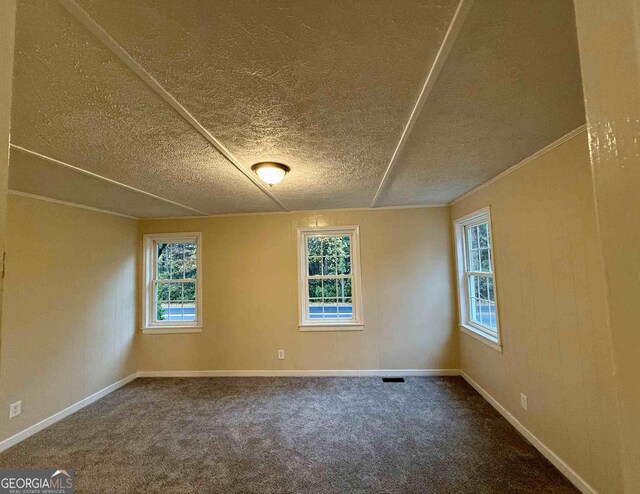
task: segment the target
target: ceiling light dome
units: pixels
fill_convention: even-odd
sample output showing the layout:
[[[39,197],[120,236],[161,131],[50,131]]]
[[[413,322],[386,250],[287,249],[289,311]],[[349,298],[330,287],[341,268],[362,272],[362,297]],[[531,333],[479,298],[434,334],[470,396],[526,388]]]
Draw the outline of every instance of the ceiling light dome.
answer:
[[[275,162],[260,162],[253,165],[251,168],[258,176],[261,180],[271,186],[280,182],[290,170],[289,166]]]

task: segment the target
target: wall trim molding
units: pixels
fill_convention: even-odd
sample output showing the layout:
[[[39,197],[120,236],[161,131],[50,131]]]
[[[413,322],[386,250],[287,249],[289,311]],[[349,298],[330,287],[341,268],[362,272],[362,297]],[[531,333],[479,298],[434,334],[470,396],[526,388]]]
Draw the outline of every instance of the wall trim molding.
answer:
[[[496,176],[455,199],[451,201],[448,205],[451,206],[463,200],[497,181],[514,172],[538,158],[542,156],[587,130],[586,123],[561,137],[558,139],[507,169]]]
[[[140,218],[128,215],[81,204],[60,200],[14,190],[8,190],[7,193],[11,195],[33,199],[76,208],[88,210],[94,212],[135,220],[140,220]]]
[[[548,460],[578,489],[585,494],[597,494],[597,491],[583,479],[566,463],[537,437],[531,432],[514,416],[491,395],[468,375],[462,370],[460,374],[469,385],[470,385],[487,401],[514,427]]]
[[[4,451],[46,428],[87,406],[97,401],[105,396],[129,383],[138,377],[138,373],[136,372],[108,386],[70,406],[8,438],[0,442],[0,452]]]
[[[461,371],[457,369],[365,369],[363,370],[211,370],[189,371],[138,371],[138,377],[148,377],[152,378],[159,377],[273,377],[354,377],[377,376],[461,376]]]

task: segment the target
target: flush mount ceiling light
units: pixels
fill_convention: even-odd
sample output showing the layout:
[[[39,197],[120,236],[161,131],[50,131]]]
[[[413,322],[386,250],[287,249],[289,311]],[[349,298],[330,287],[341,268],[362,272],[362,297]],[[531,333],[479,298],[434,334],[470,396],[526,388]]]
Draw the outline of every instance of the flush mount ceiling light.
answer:
[[[254,164],[251,168],[258,176],[261,180],[271,186],[280,182],[290,170],[289,166],[275,162],[260,162]]]

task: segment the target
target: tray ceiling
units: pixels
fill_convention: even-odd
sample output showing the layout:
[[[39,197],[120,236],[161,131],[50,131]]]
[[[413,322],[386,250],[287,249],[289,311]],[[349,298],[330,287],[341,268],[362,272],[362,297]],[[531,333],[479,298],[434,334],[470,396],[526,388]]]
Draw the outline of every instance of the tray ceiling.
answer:
[[[283,1],[235,0],[200,1],[46,0],[35,2],[24,0],[18,4],[10,177],[11,189],[142,217],[153,217],[357,207],[370,207],[435,60],[445,62],[382,188],[375,206],[422,205],[448,202],[584,123],[584,117],[572,2],[477,1],[466,15],[459,35],[447,38],[452,47],[445,59],[441,48],[458,7],[458,0]],[[282,161],[293,168],[284,181],[272,188],[257,184],[249,169],[252,163],[266,160]]]

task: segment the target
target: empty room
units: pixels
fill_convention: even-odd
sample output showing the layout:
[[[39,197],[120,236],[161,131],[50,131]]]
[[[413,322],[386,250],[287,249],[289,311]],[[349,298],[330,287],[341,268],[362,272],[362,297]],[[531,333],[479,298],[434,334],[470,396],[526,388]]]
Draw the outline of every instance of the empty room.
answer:
[[[629,0],[0,0],[0,494],[126,493],[241,494],[640,493],[640,1]]]

